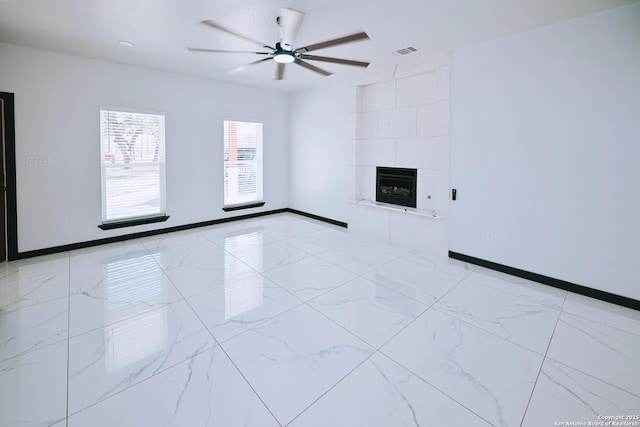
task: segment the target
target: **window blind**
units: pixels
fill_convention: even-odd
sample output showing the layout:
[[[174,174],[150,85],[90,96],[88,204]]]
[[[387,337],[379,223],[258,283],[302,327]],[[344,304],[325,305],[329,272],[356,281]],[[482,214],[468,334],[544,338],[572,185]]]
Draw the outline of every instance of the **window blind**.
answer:
[[[232,121],[224,121],[224,205],[229,206],[262,201],[262,161],[263,127],[262,123]]]
[[[106,223],[164,215],[166,211],[165,188],[165,119],[163,114],[140,113],[126,111],[100,110],[102,183],[102,222]]]

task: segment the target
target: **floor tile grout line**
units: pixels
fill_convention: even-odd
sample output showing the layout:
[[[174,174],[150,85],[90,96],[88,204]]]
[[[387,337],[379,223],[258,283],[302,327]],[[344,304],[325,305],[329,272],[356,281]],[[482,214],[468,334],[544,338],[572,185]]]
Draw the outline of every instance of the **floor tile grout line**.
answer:
[[[121,318],[112,322],[106,323],[101,326],[96,327],[73,335],[69,334],[69,340],[76,339],[76,338],[85,334],[97,331],[106,327],[110,326],[129,320],[133,319],[137,317],[175,304],[184,300],[179,298],[178,300],[171,302],[167,302],[161,303],[156,306],[148,308],[142,311],[137,312],[129,316]]]
[[[232,340],[258,328],[266,323],[277,319],[298,308],[305,304],[304,302],[301,302],[277,314],[272,317],[260,321],[254,325],[249,328],[244,330],[233,336],[220,341],[217,340],[220,344],[227,343]]]
[[[106,400],[110,399],[119,394],[133,387],[141,384],[179,365],[191,360],[196,357],[213,349],[220,344],[218,342],[211,334],[207,329],[212,338],[214,342],[212,346],[204,348],[187,358],[165,367],[164,369],[156,370],[148,377],[129,385],[118,391],[93,403],[90,405],[77,411],[70,415],[74,415],[84,411]],[[202,322],[198,316],[198,320],[202,323]],[[190,309],[193,310],[190,305],[189,306]],[[206,324],[205,327],[206,330]]]
[[[407,325],[384,344],[377,350],[379,352],[390,359],[403,368],[410,372],[417,377],[460,405],[490,424],[490,422],[469,408],[464,404],[438,388],[406,366],[385,353],[382,350],[387,344],[421,317],[426,315],[431,309],[447,316],[452,317],[466,325],[490,334],[495,337],[517,346],[542,357],[540,354],[518,344],[496,335],[476,326],[463,321],[454,316],[443,312],[434,307],[437,302],[436,300],[430,307],[414,319],[411,323]],[[544,357],[541,365],[544,361]],[[461,281],[465,279],[461,279]]]
[[[547,356],[544,361],[548,360],[554,363],[559,364],[581,374],[589,377],[594,380],[610,386],[630,395],[640,398],[640,393],[636,393],[629,390],[625,389],[618,385],[612,383],[608,381],[601,378],[596,377],[589,373],[581,370],[557,359]]]
[[[640,397],[640,393],[636,393],[626,389],[616,384],[612,383],[607,380],[597,377],[590,373],[582,370],[558,359],[545,355],[545,360],[549,360],[562,365],[576,371],[589,377],[593,379],[603,383],[634,396]],[[627,331],[615,328],[590,319],[579,316],[577,316],[573,313],[567,312],[563,309],[560,314],[558,318],[558,323],[560,323],[563,315],[564,314],[577,317],[584,320],[590,321],[606,328],[610,328],[615,329],[620,332],[635,336],[636,335]],[[568,298],[569,293],[567,293]],[[564,301],[563,306],[564,308]]]
[[[317,313],[332,323],[345,331],[349,334],[373,349],[377,351],[377,348],[345,327],[312,305],[308,303],[312,300],[304,302],[304,304]]]
[[[551,308],[557,311],[561,309],[535,299],[531,296],[515,295],[515,294],[505,290],[497,288],[487,284],[481,283],[468,276],[464,279],[474,284],[475,285],[490,289],[503,294],[509,295],[516,298],[520,298],[546,307]],[[518,286],[522,285],[521,283],[507,282],[509,286]],[[571,291],[563,291],[557,288],[552,288],[565,293],[565,296],[562,297],[564,303],[567,293]],[[548,285],[538,284],[543,287],[548,287]]]
[[[408,250],[410,251],[400,256],[399,258],[403,258],[406,262],[416,265],[450,276],[460,279],[464,279],[468,278],[470,274],[474,272],[474,269],[472,269],[468,272],[465,272],[464,276],[460,277],[459,275],[450,273],[435,267],[430,266],[425,263],[415,261],[411,259],[407,259],[406,256],[410,254],[414,254],[419,250]],[[453,260],[450,258],[445,258],[448,260]],[[390,264],[388,262],[383,265]],[[467,264],[465,262],[465,267]]]
[[[467,277],[460,279],[460,281],[446,292],[429,307],[440,313],[456,319],[466,325],[490,334],[495,337],[539,355],[542,356],[542,354],[523,345],[510,340],[484,328],[474,324],[470,322],[451,313],[449,313],[439,309],[436,305],[451,292],[460,285],[467,280]],[[558,318],[556,321],[556,325],[561,313],[561,310],[550,307],[544,306],[552,310],[559,312]],[[555,332],[555,325],[554,330]],[[566,299],[566,293],[565,296]]]
[[[421,317],[427,312],[432,309],[434,303],[428,306],[425,310],[420,313],[409,322],[403,327],[399,330],[391,337],[382,344],[377,350],[379,351],[391,341],[395,338],[406,329],[413,324]]]
[[[562,313],[571,316],[577,317],[581,319],[596,323],[602,326],[617,330],[617,331],[640,337],[640,332],[636,333],[632,332],[628,330],[619,328],[619,327],[604,323],[594,318],[587,317],[584,315],[577,314],[567,311],[566,312],[563,307]],[[571,291],[567,291],[568,295]]]
[[[273,318],[267,320],[261,324],[275,319],[295,309],[305,305],[317,313],[337,326],[342,329],[355,338],[361,341],[372,349],[372,353],[368,356],[360,363],[350,371],[342,378],[336,383],[323,393],[319,397],[306,407],[285,425],[288,425],[301,415],[305,411],[309,408],[323,396],[336,386],[337,384],[341,382],[374,354],[378,351],[375,346],[372,345],[356,335],[314,307],[308,303],[313,300],[307,300],[309,301],[304,301],[300,304]],[[338,286],[338,288],[352,281],[358,278],[354,278]],[[332,291],[330,290],[326,292],[317,296],[318,297]],[[236,337],[225,340],[225,343],[229,341]],[[232,358],[227,354],[230,360]],[[236,369],[240,370],[236,365]],[[236,335],[238,336],[243,333]],[[267,407],[266,403],[263,401]],[[332,289],[336,289],[337,287]],[[244,379],[248,382],[248,380]]]
[[[367,269],[361,273],[358,273],[348,269],[347,268],[336,263],[332,261],[327,260],[318,256],[318,258],[335,266],[339,267],[352,273],[360,276],[371,272],[391,263],[407,254],[405,253],[400,255],[396,255],[377,249],[374,250],[388,256],[389,258],[380,264]],[[348,245],[354,243],[352,242],[346,245],[331,249],[330,249],[319,254],[320,255],[333,250],[343,248]]]
[[[294,418],[289,421],[284,427],[288,426],[308,410],[340,384],[344,381],[351,375],[361,366],[371,359],[374,355],[378,353],[378,351],[374,346],[374,351],[347,373],[328,389],[325,391],[297,414]]]
[[[542,356],[541,353],[523,345],[510,340],[495,333],[472,323],[451,313],[445,312],[441,310],[435,305],[443,299],[448,294],[461,285],[463,282],[468,281],[483,287],[488,288],[509,296],[516,298],[521,298],[540,306],[559,313],[558,319],[556,321],[556,325],[561,313],[565,312],[562,307],[559,309],[532,299],[533,298],[513,294],[475,281],[468,277],[470,273],[463,277],[451,288],[430,305],[427,310],[432,308],[441,313],[451,316],[468,325],[482,330],[508,342],[519,346]],[[594,321],[605,326],[620,330],[620,331],[629,333],[629,332],[607,325]],[[564,308],[564,303],[569,291],[566,290],[562,305]],[[383,284],[379,284],[393,291],[395,290]],[[386,265],[394,261],[392,260],[383,265]],[[575,314],[566,312],[571,315]],[[418,263],[413,264],[423,265]],[[630,333],[632,335],[636,335],[631,333]],[[377,270],[375,269],[370,271]],[[361,275],[362,277],[367,278]],[[383,267],[381,266],[377,268]],[[555,332],[555,325],[554,330]]]
[[[401,255],[397,258],[385,264],[386,265],[393,261],[395,261],[400,258],[401,258],[408,263],[419,266],[432,271],[445,275],[445,276],[454,278],[460,281],[467,279],[469,275],[474,271],[472,270],[466,273],[462,276],[448,272],[436,267],[431,266],[421,262],[415,261],[406,257],[409,255],[415,254],[416,250],[409,250],[409,251]],[[449,261],[452,260],[449,258],[445,258]]]
[[[234,366],[236,370],[241,376],[254,393],[257,398],[261,401],[265,408],[271,415],[278,425],[282,427],[283,425],[278,419],[275,415],[271,409],[266,403],[262,397],[257,391],[254,387],[249,381],[244,374],[240,369],[235,362],[230,356],[225,349],[221,343],[219,347],[233,366]]]
[[[436,298],[434,302],[430,307],[431,307],[442,300],[444,298],[455,289],[458,287],[465,281],[466,277],[462,278],[460,278],[450,289],[445,292],[439,297]]]
[[[431,306],[431,303],[426,303],[397,291],[397,290],[384,284],[374,281],[364,275],[376,270],[374,269],[362,274],[358,275],[354,278],[347,281],[328,291],[318,295],[307,301],[310,302],[324,295],[334,291],[343,286],[355,281],[359,279],[367,282],[373,285],[383,287],[399,297],[405,298],[422,305],[427,307],[427,308]]]
[[[55,335],[61,335],[63,336],[53,341],[46,344],[41,344],[37,343],[35,346],[20,352],[4,358],[0,358],[0,363],[6,362],[28,354],[33,353],[38,351],[55,345],[59,345],[65,341],[69,339],[69,302],[67,301],[66,309],[67,313],[67,338],[64,337],[64,332]],[[62,302],[62,300],[70,296],[62,296],[50,300],[45,302],[51,302],[58,301]],[[23,307],[23,309],[35,307],[40,304],[30,305],[32,306]],[[19,310],[14,310],[6,314],[13,313],[22,309],[17,309]]]
[[[184,298],[184,300],[189,306],[199,320],[219,344],[225,343],[243,334],[256,328],[265,323],[273,320],[304,304],[306,302],[287,289],[283,287],[276,282],[268,278],[261,273],[257,273],[267,280],[275,284],[277,288],[286,292],[290,295],[298,300],[296,304],[273,316],[258,322],[254,325],[235,335],[226,339],[219,341],[213,334],[213,333],[192,306],[189,300],[202,295],[207,292],[209,292],[214,289],[217,289],[226,285],[226,283],[206,291]],[[234,281],[233,283],[238,283]]]
[[[178,288],[178,292],[183,296],[183,300],[188,306],[202,325],[209,333],[216,343],[211,350],[215,351],[215,347],[217,347],[224,353],[228,360],[232,363],[236,370],[241,376],[245,382],[259,399],[278,425],[283,426],[263,399],[258,393],[226,351],[223,346],[223,344],[256,328],[265,323],[283,315],[288,312],[304,304],[304,301],[300,300],[300,303],[279,314],[278,315],[260,322],[248,329],[223,341],[219,341],[215,336],[207,324],[202,319],[195,309],[192,306],[188,298],[184,298],[182,293]],[[263,274],[258,272],[261,276]],[[169,279],[172,284],[174,283]],[[176,288],[178,287],[174,284]]]
[[[474,411],[466,405],[461,402],[424,378],[392,357],[380,350],[378,352],[404,369],[413,375],[417,378],[442,394],[470,412],[479,418],[486,422],[491,426],[495,425],[485,418]]]
[[[434,297],[434,301],[427,303],[420,300],[414,297],[409,296],[402,293],[390,286],[382,283],[379,283],[365,276],[370,273],[374,272],[383,267],[398,259],[402,258],[406,255],[401,255],[396,258],[369,270],[357,276],[375,284],[383,287],[397,294],[402,296],[413,300],[423,305],[427,306],[427,310],[428,309],[438,302],[445,296],[455,288],[459,286],[466,278],[466,276],[461,278],[454,275],[449,275],[456,278],[459,279],[452,287],[439,297]],[[434,269],[434,271],[441,272],[441,271]],[[422,266],[426,268],[430,268],[431,267]]]
[[[36,277],[51,275],[57,275],[66,271],[70,275],[69,261],[67,256],[67,267],[49,271],[47,271],[17,279],[5,281],[0,281],[0,286],[11,284],[15,282],[19,282],[22,280],[30,280]],[[22,310],[35,307],[44,304],[63,299],[64,298],[68,298],[70,290],[68,286],[67,287],[67,291],[65,295],[47,299],[42,301],[6,311],[0,310],[0,317]],[[7,358],[0,360],[1,361],[8,360],[23,354],[25,354],[38,349],[46,347],[50,344],[45,345],[45,346],[28,350]],[[62,339],[51,344],[55,344],[64,340],[64,338]],[[69,284],[70,276],[67,279],[67,285]]]
[[[281,289],[287,292],[300,301],[300,303],[293,306],[277,315],[257,323],[251,327],[233,336],[221,341],[218,340],[213,333],[192,306],[189,300],[210,291],[224,286],[229,283],[236,283],[242,280],[241,278],[230,282],[225,282],[212,288],[187,297],[184,297],[183,293],[162,268],[162,266],[156,261],[156,262],[168,279],[177,290],[182,297],[180,301],[184,301],[201,323],[207,330],[217,344],[219,345],[245,333],[261,325],[266,322],[270,321],[298,307],[305,302],[287,289],[282,287],[276,282],[268,278],[262,273],[254,269],[232,254],[228,253],[247,266],[258,274],[276,285]]]
[[[401,328],[390,338],[378,347],[370,343],[350,330],[345,326],[341,324],[309,303],[329,293],[358,279],[363,279],[359,276],[336,287],[305,302],[310,307],[329,320],[349,333],[367,344],[378,351],[399,334],[414,322],[432,307],[435,303],[428,305],[414,299],[413,300],[425,306],[426,308],[412,319],[404,326]],[[412,298],[396,292],[397,295],[410,299]]]
[[[480,326],[474,324],[464,319],[458,317],[451,313],[446,312],[442,310],[435,306],[434,302],[434,306],[430,307],[434,310],[443,315],[453,318],[469,327],[483,332],[512,345],[516,346],[539,356],[544,357],[543,354],[524,345],[510,340],[484,328]]]
[[[302,259],[293,262],[293,263],[282,265],[264,272],[260,274],[268,280],[289,293],[298,299],[305,303],[323,295],[336,289],[356,279],[357,277],[352,278],[338,284],[331,288],[326,289],[319,294],[314,296],[308,300],[303,299],[300,297],[293,291],[282,285],[275,280],[268,277],[266,274],[270,272],[279,268],[283,268],[297,263],[308,259],[309,258],[314,258],[323,262],[328,262],[326,263],[331,264],[332,267],[336,267],[343,271],[347,272],[351,274],[355,274],[343,268],[316,257],[310,254],[310,255]]]
[[[295,251],[301,252],[304,256],[299,259],[295,260],[294,261],[276,265],[266,269],[260,271],[256,269],[250,265],[240,257],[234,254],[235,257],[244,263],[258,272],[258,273],[263,274],[275,269],[289,265],[293,264],[306,258],[313,256],[313,255],[289,245],[279,242],[272,242],[272,243],[268,243],[262,246],[271,245],[269,244],[275,243],[287,246]],[[242,256],[245,257],[247,256]]]
[[[75,415],[99,404],[104,401],[112,398],[133,387],[141,384],[161,374],[202,354],[215,348],[219,343],[204,324],[203,325],[210,335],[214,342],[212,346],[208,346],[200,350],[183,360],[177,362],[162,369],[156,370],[148,377],[127,386],[118,391],[91,404],[75,412],[70,415]],[[144,314],[177,303],[184,301],[188,306],[190,310],[194,311],[188,302],[183,297],[183,299],[154,308],[124,319],[109,324],[102,327],[96,328],[87,332],[92,332],[113,324],[136,317],[140,314]],[[69,384],[69,363],[70,359],[68,356],[67,363],[68,364],[67,371],[68,372],[67,379]],[[67,421],[69,417],[68,409],[69,405],[69,400],[67,396]],[[199,321],[203,323],[199,316],[194,312]],[[79,334],[72,337],[74,338],[83,334]],[[68,345],[68,355],[69,353],[69,343]],[[67,384],[67,394],[69,389]],[[182,297],[182,295],[179,290],[178,291]],[[171,282],[174,287],[173,282]]]
[[[185,296],[182,292],[175,284],[171,278],[165,273],[166,277],[178,292],[182,298],[180,301],[184,301],[187,305],[191,311],[201,324],[207,331],[211,337],[214,341],[214,348],[216,345],[220,345],[220,342],[216,339],[214,335],[209,329],[206,324],[201,318]],[[159,267],[162,269],[158,262]],[[198,355],[196,354],[192,358]]]
[[[63,343],[67,341],[67,338],[62,338],[56,341],[46,344],[39,347],[28,350],[12,356],[4,359],[0,360],[0,364],[12,361],[12,360],[17,359],[23,356],[38,352],[41,350],[47,349],[54,346],[59,345],[63,345]]]
[[[379,353],[388,358],[401,367],[411,373],[422,381],[426,383],[463,407],[489,424],[492,424],[490,422],[463,404],[424,379],[415,373],[410,369],[389,356],[381,350],[385,346],[402,332],[433,308],[433,307],[437,302],[437,300],[431,305],[426,308],[422,313],[417,316],[410,322],[402,328],[381,346],[376,347],[366,341],[351,331],[314,307],[308,304],[312,300],[304,302],[309,306],[323,316],[356,338],[362,341],[373,348],[374,352],[348,374],[340,380],[294,418],[294,420],[313,405],[322,397],[341,382],[367,360],[368,360],[375,354]]]
[[[301,413],[305,411],[352,372],[359,366],[371,357],[377,350],[374,346],[365,341],[324,314],[319,311],[314,307],[307,303],[310,301],[303,301],[299,304],[261,323],[249,329],[244,331],[237,335],[221,342],[220,346],[242,376],[266,407],[279,424],[283,426],[273,413],[266,403],[253,387],[233,360],[224,349],[223,343],[227,343],[235,338],[252,330],[267,322],[272,321],[304,305],[305,305],[320,315],[345,331],[352,336],[361,341],[366,345],[370,347],[373,351],[369,356],[354,368],[329,389],[308,406],[303,409],[300,413],[286,424],[287,425],[297,418]],[[354,278],[338,286],[339,287],[357,279]],[[331,291],[330,290],[318,296],[318,297]]]
[[[214,341],[214,344],[211,346],[201,350],[187,358],[171,365],[166,367],[165,369],[154,371],[152,375],[137,382],[127,386],[120,390],[112,394],[102,398],[79,410],[71,414],[67,418],[76,415],[104,402],[104,401],[109,400],[133,387],[138,386],[152,379],[157,376],[162,374],[182,364],[189,362],[193,359],[207,352],[216,349],[214,348],[220,344]]]
[[[71,358],[70,351],[70,336],[71,306],[71,256],[69,253],[68,258],[68,284],[67,307],[67,356],[66,360],[67,364],[66,369],[66,388],[65,411],[65,425],[68,427],[69,423],[69,412],[70,378],[70,362]]]
[[[464,281],[464,278],[459,278],[458,282],[453,286],[439,298],[437,298],[429,305],[410,297],[395,291],[395,290],[384,285],[380,285],[401,296],[413,300],[425,306],[425,310],[420,313],[380,346],[378,347],[368,342],[351,331],[344,326],[309,303],[342,287],[358,279],[363,279],[375,284],[375,283],[363,276],[363,275],[375,270],[380,267],[374,267],[374,268],[334,287],[308,300],[304,300],[303,303],[311,308],[356,338],[362,341],[376,350],[376,352],[399,334],[435,305],[438,301]],[[404,255],[400,255],[388,262],[392,262]],[[336,267],[345,269],[335,264],[330,263]],[[276,317],[280,317],[283,313],[281,314],[269,320],[275,319]]]
[[[7,311],[3,311],[0,315],[0,317],[3,317],[12,313],[14,313],[22,310],[39,306],[48,303],[66,298],[68,298],[68,295],[62,295],[64,296],[60,296],[53,298],[49,299],[36,303],[28,305],[18,308]],[[0,284],[1,287],[3,285],[1,284]]]
[[[6,278],[0,278],[0,287],[5,285],[15,283],[13,282],[27,281],[40,276],[45,276],[54,274],[58,274],[64,272],[68,272],[70,268],[68,264],[66,267],[62,267],[55,269],[50,270],[48,269],[44,271],[28,275],[29,276],[22,276],[14,279],[10,279],[4,280]],[[1,261],[0,264],[1,266]]]
[[[308,303],[327,294],[340,288],[350,283],[359,278],[359,276],[356,276],[340,283],[332,287],[322,291],[318,294],[308,299],[303,299],[299,297],[298,298],[302,300],[304,303]],[[287,289],[283,287],[286,291],[287,290],[295,296],[297,296]]]
[[[359,277],[358,274],[346,269],[343,267],[333,263],[325,260],[314,255],[310,255],[303,258],[295,261],[291,263],[282,265],[259,274],[263,275],[266,279],[274,283],[280,287],[286,290],[298,298],[302,299],[293,292],[277,282],[276,280],[270,278],[266,274],[278,269],[287,267],[302,262],[311,258],[320,261],[349,274],[356,275],[352,278],[340,283],[332,288],[328,288],[312,298],[310,299],[314,299],[331,291],[338,288],[351,281]],[[308,300],[303,300],[305,302]]]
[[[527,413],[537,386],[541,374],[545,363],[547,359],[547,355],[550,348],[558,325],[562,314],[562,309],[566,300],[568,294],[566,292],[560,309],[552,332],[548,342],[547,347],[544,354],[538,370],[534,384],[529,395],[529,398],[525,407],[520,424],[520,427],[522,427],[525,421]]]

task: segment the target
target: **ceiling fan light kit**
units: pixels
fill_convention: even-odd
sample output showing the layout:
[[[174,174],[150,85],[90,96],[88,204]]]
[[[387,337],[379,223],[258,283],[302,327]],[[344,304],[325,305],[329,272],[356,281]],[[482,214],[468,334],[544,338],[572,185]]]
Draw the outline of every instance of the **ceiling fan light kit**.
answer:
[[[249,66],[264,62],[272,59],[278,64],[275,79],[281,81],[284,77],[284,64],[294,63],[324,76],[328,76],[332,73],[309,63],[308,60],[341,64],[366,68],[370,62],[311,55],[306,52],[363,40],[368,40],[369,36],[365,32],[361,32],[294,49],[294,42],[304,17],[304,12],[289,8],[284,8],[280,10],[280,14],[275,20],[281,31],[281,38],[274,48],[263,42],[253,39],[210,20],[205,20],[200,23],[253,43],[265,49],[269,49],[269,52],[236,51],[201,48],[186,48],[192,52],[239,53],[249,53],[267,56],[259,60],[234,68],[234,72],[241,70]]]
[[[290,63],[294,62],[296,58],[296,54],[291,50],[283,49],[280,42],[276,44],[276,49],[273,53],[273,59],[278,63],[283,64]]]

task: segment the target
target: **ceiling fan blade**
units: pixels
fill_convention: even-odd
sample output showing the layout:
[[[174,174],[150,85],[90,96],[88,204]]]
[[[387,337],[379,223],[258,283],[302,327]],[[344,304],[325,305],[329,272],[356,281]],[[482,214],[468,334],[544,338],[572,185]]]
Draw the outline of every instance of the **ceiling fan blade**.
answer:
[[[259,45],[263,47],[267,47],[273,50],[275,50],[267,44],[249,37],[227,28],[213,21],[209,20],[205,20],[200,22],[211,27],[227,33]]]
[[[293,46],[300,27],[305,15],[303,12],[290,8],[281,8],[277,21],[277,22],[281,29],[281,45]]]
[[[239,51],[223,50],[217,49],[197,48],[187,47],[187,51],[188,50],[192,52],[204,52],[225,53],[247,53],[254,54],[267,55],[271,53],[269,52],[265,52],[243,51]]]
[[[354,42],[356,41],[370,39],[366,32],[358,33],[327,41],[310,45],[297,49],[296,50],[300,53],[310,52],[310,51],[338,45],[343,44]]]
[[[351,60],[336,58],[320,56],[310,55],[305,54],[301,55],[301,59],[327,62],[340,64],[356,66],[366,68],[371,63],[366,62]]]
[[[268,57],[266,58],[260,59],[256,61],[238,66],[227,71],[227,73],[232,74],[242,71],[250,66],[254,65],[273,59],[272,57]]]
[[[297,59],[294,62],[299,65],[310,70],[323,75],[328,76],[332,74],[332,73],[317,67],[307,62]]]
[[[276,73],[275,80],[283,80],[284,76],[285,66],[286,65],[282,63],[278,63]]]

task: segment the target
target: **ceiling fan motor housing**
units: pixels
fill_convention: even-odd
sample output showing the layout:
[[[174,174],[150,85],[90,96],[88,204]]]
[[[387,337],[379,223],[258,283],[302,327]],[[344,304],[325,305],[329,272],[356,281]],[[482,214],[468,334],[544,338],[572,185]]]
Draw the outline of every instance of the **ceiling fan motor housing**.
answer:
[[[290,44],[279,42],[277,43],[276,44],[276,51],[282,51],[293,52],[293,48]]]

